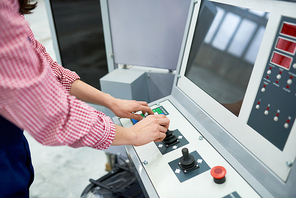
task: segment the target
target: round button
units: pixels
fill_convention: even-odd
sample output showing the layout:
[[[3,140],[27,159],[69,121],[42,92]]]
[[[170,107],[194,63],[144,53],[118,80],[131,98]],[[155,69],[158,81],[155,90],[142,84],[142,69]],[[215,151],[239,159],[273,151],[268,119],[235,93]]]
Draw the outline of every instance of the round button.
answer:
[[[214,178],[214,182],[218,184],[220,184],[224,183],[226,179],[225,180],[226,170],[223,166],[216,166],[212,168],[210,172],[213,178]]]
[[[289,128],[289,124],[287,123],[285,123],[284,126],[284,128],[287,128],[285,129]]]
[[[265,92],[265,88],[263,88],[262,87],[261,92]]]
[[[274,118],[275,123],[276,122],[278,121],[278,117],[276,115]]]
[[[260,105],[257,104],[255,108],[258,109],[260,108]]]
[[[281,75],[279,73],[276,77],[277,79],[281,79]]]
[[[270,114],[269,113],[268,110],[265,110],[264,113],[266,115]]]
[[[271,74],[271,70],[268,70],[267,73],[269,76]]]
[[[292,80],[290,79],[288,79],[287,82],[288,85],[291,85],[292,84]]]
[[[296,69],[296,63],[294,63],[293,66],[294,69]]]

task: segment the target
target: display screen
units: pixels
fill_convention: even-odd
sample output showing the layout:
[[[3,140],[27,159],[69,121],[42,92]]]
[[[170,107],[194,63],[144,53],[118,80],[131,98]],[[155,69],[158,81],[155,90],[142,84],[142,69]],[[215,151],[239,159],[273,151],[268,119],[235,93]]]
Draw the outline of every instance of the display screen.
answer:
[[[283,67],[287,69],[290,69],[290,66],[292,62],[292,58],[286,56],[278,53],[276,52],[275,51],[272,57],[271,62],[279,66]]]
[[[80,76],[82,80],[96,88],[101,89],[101,87],[99,79],[109,73],[108,70],[102,22],[100,2],[97,0],[77,0],[73,1],[55,0],[50,0],[51,7],[56,33],[62,64],[64,67],[74,71]]]
[[[268,19],[268,13],[257,10],[251,10],[230,5],[207,1],[203,1],[201,7],[196,25],[193,39],[185,74],[187,78],[229,110],[234,114],[238,116],[242,102],[257,55],[265,30]]]
[[[295,54],[296,47],[296,43],[282,38],[279,38],[277,43],[276,48],[292,54]]]
[[[296,38],[296,24],[293,24],[284,22],[283,25],[282,29],[281,30],[281,34],[283,34],[294,37]]]

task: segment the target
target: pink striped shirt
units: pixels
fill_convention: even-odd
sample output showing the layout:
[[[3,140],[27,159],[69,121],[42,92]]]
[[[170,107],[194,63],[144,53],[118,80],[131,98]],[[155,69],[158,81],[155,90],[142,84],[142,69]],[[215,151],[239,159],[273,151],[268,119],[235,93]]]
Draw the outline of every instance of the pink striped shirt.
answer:
[[[0,0],[0,114],[22,129],[27,131],[39,142],[45,145],[67,145],[73,147],[80,147],[87,146],[99,149],[105,149],[109,147],[113,140],[115,135],[115,126],[110,118],[69,94],[72,82],[79,78],[77,74],[69,70],[62,67],[52,60],[42,44],[35,40],[34,36],[27,23],[19,13],[19,4],[18,0]]]

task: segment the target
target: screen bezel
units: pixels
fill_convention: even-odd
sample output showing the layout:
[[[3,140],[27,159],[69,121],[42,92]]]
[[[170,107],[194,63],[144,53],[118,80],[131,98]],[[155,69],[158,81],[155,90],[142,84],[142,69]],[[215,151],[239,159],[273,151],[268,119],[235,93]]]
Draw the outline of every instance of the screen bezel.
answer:
[[[201,5],[201,1],[198,1],[194,6],[190,24],[188,32],[186,36],[185,47],[179,71],[179,77],[176,86],[190,98],[218,123],[224,128],[245,147],[261,161],[279,177],[286,182],[291,168],[285,164],[290,161],[293,163],[296,155],[295,145],[296,145],[296,129],[295,125],[292,127],[291,132],[283,151],[280,150],[258,133],[246,124],[251,111],[252,106],[267,62],[269,57],[269,50],[265,49],[271,49],[274,41],[277,29],[281,19],[282,14],[280,10],[285,10],[285,15],[296,17],[296,14],[290,10],[284,9],[285,5],[281,2],[277,2],[277,6],[274,6],[274,1],[267,2],[265,1],[241,1],[239,2],[231,0],[210,0],[212,1],[247,8],[269,12],[270,16],[266,29],[249,82],[244,99],[241,111],[238,117],[234,115],[218,102],[201,89],[198,87],[185,76],[186,67],[190,51],[198,15]],[[278,9],[280,5],[283,9]]]

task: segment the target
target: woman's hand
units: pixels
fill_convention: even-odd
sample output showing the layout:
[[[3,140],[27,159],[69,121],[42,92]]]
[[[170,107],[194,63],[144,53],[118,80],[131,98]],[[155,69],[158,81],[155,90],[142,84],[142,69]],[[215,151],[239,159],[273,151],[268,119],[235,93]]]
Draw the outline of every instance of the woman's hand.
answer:
[[[133,114],[135,113],[133,112],[142,111],[143,114],[148,113],[149,115],[153,115],[154,114],[150,107],[148,106],[147,102],[131,100],[127,100],[115,99],[113,103],[114,104],[110,106],[110,110],[117,116],[123,118],[131,118],[136,120],[140,120],[143,118],[142,116],[138,114]]]
[[[166,136],[166,132],[168,129],[170,120],[166,116],[162,115],[150,115],[136,124],[129,128],[125,128],[116,125],[116,132],[114,140],[112,144],[113,145],[129,145],[140,146],[149,143],[153,141],[157,142],[158,141],[162,141]]]

